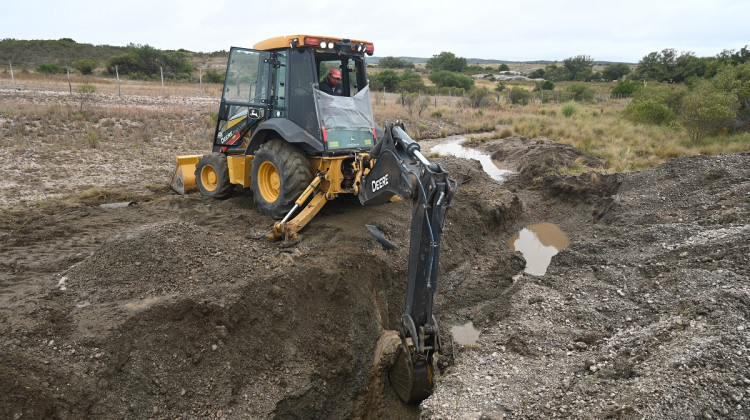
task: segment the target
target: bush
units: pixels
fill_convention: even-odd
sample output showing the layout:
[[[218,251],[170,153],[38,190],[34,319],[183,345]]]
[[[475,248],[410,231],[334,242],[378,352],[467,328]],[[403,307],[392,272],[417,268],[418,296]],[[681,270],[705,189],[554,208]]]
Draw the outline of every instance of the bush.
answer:
[[[596,93],[591,87],[581,84],[574,84],[567,88],[568,92],[572,95],[571,99],[576,101],[583,102],[591,102],[594,100]]]
[[[574,115],[577,111],[577,107],[574,103],[570,102],[568,102],[561,107],[561,113],[566,117],[570,117]]]
[[[676,111],[679,109],[682,99],[687,92],[687,90],[684,86],[678,85],[650,85],[647,87],[637,89],[634,95],[634,101],[638,102],[650,99],[662,104],[669,108]]]
[[[393,68],[397,69],[412,68],[410,69],[416,68],[414,64],[405,60],[391,56],[387,56],[380,59],[379,64],[381,68]]]
[[[677,116],[676,112],[664,104],[659,102],[654,99],[647,99],[643,101],[633,101],[628,104],[625,110],[625,114],[627,118],[634,122],[639,123],[657,125],[662,125],[667,124],[675,120]]]
[[[203,75],[203,81],[210,83],[219,83],[223,84],[225,79],[225,72],[220,72],[215,69],[208,69]]]
[[[392,92],[396,91],[396,87],[397,88],[400,81],[400,77],[398,73],[394,70],[386,69],[379,72],[373,76],[372,80],[373,84],[373,89],[378,90],[383,89],[383,88],[387,91]]]
[[[624,97],[629,97],[633,95],[638,89],[641,85],[640,83],[629,81],[619,81],[611,91],[612,95],[618,95]]]
[[[79,71],[82,74],[86,75],[91,74],[98,64],[96,60],[90,59],[81,59],[72,62],[72,67]]]
[[[420,75],[410,70],[405,70],[403,74],[399,78],[398,84],[398,88],[403,91],[414,92],[418,92],[427,89]]]
[[[705,81],[700,83],[683,98],[681,110],[682,123],[688,131],[693,141],[699,141],[708,135],[718,133],[721,129],[731,127],[733,122],[736,117],[740,104],[736,96],[730,92],[724,91],[715,87],[709,82]]]
[[[553,90],[555,89],[555,85],[552,81],[546,80],[541,82],[540,82],[535,85],[534,91],[549,90]]]
[[[492,101],[492,99],[490,96],[490,91],[486,88],[482,87],[480,88],[474,88],[469,91],[468,99],[470,106],[474,108],[478,108],[486,105]]]
[[[429,80],[439,87],[454,87],[467,90],[472,88],[474,85],[474,81],[471,77],[451,71],[443,70],[438,70],[436,71],[432,71],[429,75]]]
[[[65,67],[60,66],[56,64],[42,64],[37,67],[36,70],[38,73],[55,74],[65,74],[66,72]]]
[[[518,86],[513,86],[509,91],[508,97],[511,103],[524,105],[528,104],[529,100],[532,95],[530,91]]]

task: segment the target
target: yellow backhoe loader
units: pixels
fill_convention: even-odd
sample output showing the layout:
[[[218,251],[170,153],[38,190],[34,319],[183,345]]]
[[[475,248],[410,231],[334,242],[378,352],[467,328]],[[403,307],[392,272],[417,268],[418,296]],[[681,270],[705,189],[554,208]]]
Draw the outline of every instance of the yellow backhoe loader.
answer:
[[[402,343],[395,363],[388,374],[395,391],[407,403],[419,402],[431,394],[434,386],[433,357],[440,349],[439,326],[432,314],[433,295],[436,291],[440,243],[446,214],[457,185],[440,165],[431,163],[421,154],[419,144],[411,139],[400,124],[387,124],[383,129],[374,122],[364,56],[373,54],[374,44],[365,41],[322,36],[294,35],[272,38],[256,44],[253,49],[231,47],[211,154],[177,156],[178,166],[172,180],[172,189],[182,194],[196,188],[207,197],[222,198],[228,196],[236,186],[251,188],[258,211],[277,220],[268,237],[291,239],[318,213],[325,203],[342,194],[356,194],[362,204],[383,203],[398,197],[413,200],[406,307],[400,336]],[[338,76],[339,89],[332,95],[321,90],[323,79],[329,75]]]

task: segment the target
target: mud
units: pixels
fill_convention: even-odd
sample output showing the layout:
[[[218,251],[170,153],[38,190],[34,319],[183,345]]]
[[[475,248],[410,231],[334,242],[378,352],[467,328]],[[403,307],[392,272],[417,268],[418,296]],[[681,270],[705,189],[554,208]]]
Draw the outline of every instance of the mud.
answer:
[[[460,184],[443,238],[440,282],[434,307],[445,341],[435,394],[418,407],[403,405],[389,387],[384,369],[404,304],[410,204],[403,202],[365,207],[346,197],[327,204],[295,244],[275,243],[264,238],[272,223],[255,210],[250,193],[238,191],[228,200],[214,200],[194,194],[179,197],[167,189],[173,149],[140,158],[117,159],[118,147],[99,150],[99,157],[131,166],[119,170],[139,175],[127,188],[103,174],[98,187],[110,194],[82,195],[79,189],[52,192],[55,182],[46,183],[53,198],[21,199],[24,189],[3,189],[0,229],[0,400],[1,418],[183,418],[586,418],[744,418],[750,415],[745,402],[750,386],[747,321],[749,313],[750,154],[675,159],[660,167],[632,174],[555,175],[555,171],[583,158],[594,169],[602,163],[552,141],[511,137],[482,146],[493,159],[515,172],[501,184],[488,177],[478,162],[451,157],[437,158]],[[552,258],[545,276],[524,275],[525,259],[506,245],[525,225],[553,222],[571,241]],[[480,332],[475,344],[454,344],[449,330],[471,322]],[[97,177],[84,159],[56,160],[69,173],[86,172],[86,183]],[[12,116],[4,116],[6,152],[20,141]],[[395,247],[387,251],[364,227],[373,224]],[[22,165],[17,153],[3,153],[3,167]],[[132,205],[109,208],[99,204],[135,201]]]

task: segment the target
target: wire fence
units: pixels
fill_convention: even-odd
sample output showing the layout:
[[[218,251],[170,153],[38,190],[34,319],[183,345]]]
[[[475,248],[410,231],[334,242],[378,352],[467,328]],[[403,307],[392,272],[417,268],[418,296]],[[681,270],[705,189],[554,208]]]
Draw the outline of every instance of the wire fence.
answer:
[[[222,85],[215,83],[207,83],[199,78],[192,81],[175,81],[165,80],[153,81],[133,80],[95,75],[65,74],[59,75],[19,72],[9,66],[0,71],[0,90],[15,90],[65,92],[76,94],[82,85],[93,84],[98,94],[125,96],[160,96],[167,97],[172,95],[179,96],[217,98],[221,96]]]

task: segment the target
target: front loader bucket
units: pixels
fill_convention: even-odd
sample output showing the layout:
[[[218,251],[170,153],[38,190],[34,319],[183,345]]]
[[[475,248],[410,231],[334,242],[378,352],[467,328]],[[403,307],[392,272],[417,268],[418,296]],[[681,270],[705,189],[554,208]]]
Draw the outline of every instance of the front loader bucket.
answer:
[[[173,190],[180,194],[184,194],[189,190],[197,188],[195,177],[196,164],[202,155],[184,155],[175,157],[178,165],[171,181],[171,186]]]

